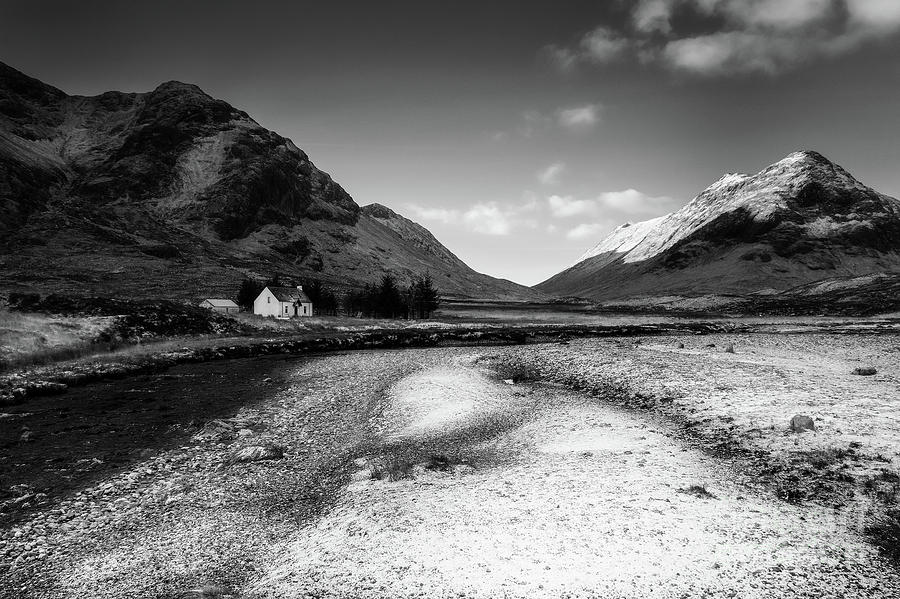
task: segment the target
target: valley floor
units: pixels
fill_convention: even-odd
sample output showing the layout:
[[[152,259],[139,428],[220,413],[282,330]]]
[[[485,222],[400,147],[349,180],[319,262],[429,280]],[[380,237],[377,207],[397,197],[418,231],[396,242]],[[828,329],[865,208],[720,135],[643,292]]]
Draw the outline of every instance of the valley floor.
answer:
[[[31,437],[5,440],[0,474],[6,494],[46,492],[45,501],[4,512],[0,527],[0,597],[647,597],[893,597],[900,593],[900,572],[867,534],[896,500],[899,426],[896,335],[756,334],[572,340],[566,344],[350,352],[298,358],[285,356],[177,365],[164,373],[102,382],[3,409],[0,427]],[[816,432],[790,433],[787,421],[798,412],[815,418]],[[242,448],[274,451],[269,460],[241,461]],[[877,368],[874,377],[849,374],[860,364]]]

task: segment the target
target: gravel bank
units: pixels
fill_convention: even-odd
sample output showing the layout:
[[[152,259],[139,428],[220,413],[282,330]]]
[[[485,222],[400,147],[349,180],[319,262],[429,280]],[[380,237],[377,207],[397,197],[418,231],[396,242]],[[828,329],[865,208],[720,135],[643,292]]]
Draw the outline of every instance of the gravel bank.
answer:
[[[490,370],[501,363],[553,360],[557,378],[597,363],[624,377],[614,366],[634,350],[634,340],[611,353],[622,342],[587,340],[558,345],[353,352],[292,361],[261,370],[237,396],[246,395],[247,403],[215,414],[142,458],[98,472],[78,488],[37,507],[24,518],[0,530],[0,598],[127,597],[198,597],[190,591],[210,584],[239,597],[679,597],[683,596],[820,597],[892,597],[900,595],[900,577],[858,532],[847,512],[813,502],[793,504],[775,499],[767,485],[683,441],[681,425],[651,414],[613,407],[591,395],[560,386],[504,384]],[[235,462],[238,448],[272,448],[269,461]],[[659,374],[666,369],[656,361],[620,386]],[[209,380],[182,378],[186,393]],[[685,348],[699,365],[707,349]]]
[[[680,424],[693,441],[721,456],[735,457],[737,464],[783,499],[796,502],[815,501],[840,511],[860,531],[884,509],[895,505],[900,491],[900,418],[897,413],[900,379],[896,366],[900,351],[900,338],[895,334],[731,334],[692,337],[682,336],[612,340],[584,339],[563,344],[498,349],[494,356],[502,368],[522,368],[540,379],[555,381],[629,407],[652,411]],[[811,416],[816,430],[797,434],[790,431],[790,419],[797,414]],[[873,377],[852,374],[859,367],[874,367],[877,372]]]
[[[800,597],[891,597],[900,591],[900,578],[859,535],[827,509],[776,502],[720,462],[684,445],[666,423],[600,404],[589,395],[558,388],[532,388],[501,384],[474,368],[474,354],[418,373],[393,388],[385,439],[418,439],[465,462],[444,472],[418,465],[401,481],[372,480],[362,462],[354,480],[329,513],[300,530],[271,561],[275,564],[246,589],[249,597],[663,597],[707,596]],[[468,430],[473,421],[516,422],[485,436],[460,437],[455,431]]]

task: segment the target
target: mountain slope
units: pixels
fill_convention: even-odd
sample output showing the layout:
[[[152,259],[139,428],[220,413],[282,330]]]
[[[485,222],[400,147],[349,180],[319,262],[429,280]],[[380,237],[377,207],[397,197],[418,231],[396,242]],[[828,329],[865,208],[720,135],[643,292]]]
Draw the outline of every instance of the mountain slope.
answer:
[[[572,267],[535,286],[548,294],[580,296],[601,300],[643,295],[744,294],[767,290],[781,290],[826,278],[900,271],[900,202],[863,185],[841,168],[814,151],[795,152],[755,175],[727,174],[677,212],[645,222],[621,227],[588,252]]]
[[[9,289],[150,297],[192,298],[233,294],[242,277],[265,278],[277,272],[288,277],[313,276],[343,288],[374,281],[389,270],[403,282],[429,271],[445,294],[492,299],[531,299],[541,295],[525,287],[474,272],[421,227],[379,206],[361,210],[345,190],[319,169],[291,141],[260,126],[245,113],[191,85],[170,81],[147,93],[108,92],[94,97],[71,96],[0,63],[0,288]]]

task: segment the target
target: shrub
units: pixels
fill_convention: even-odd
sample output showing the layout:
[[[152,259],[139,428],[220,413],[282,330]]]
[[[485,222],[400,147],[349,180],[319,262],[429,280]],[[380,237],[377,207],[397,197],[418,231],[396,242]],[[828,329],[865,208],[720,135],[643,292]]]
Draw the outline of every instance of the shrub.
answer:
[[[700,485],[694,484],[686,488],[680,489],[679,488],[678,492],[694,496],[695,497],[703,499],[716,499],[715,495],[708,491],[704,485]]]
[[[542,378],[540,370],[533,366],[518,362],[513,364],[505,363],[500,365],[497,370],[498,374],[502,380],[512,380],[514,384],[540,381]]]
[[[414,463],[408,459],[394,455],[388,455],[369,463],[370,472],[370,478],[374,480],[386,480],[393,482],[404,479],[410,478]]]
[[[865,531],[874,545],[888,558],[896,562],[900,562],[900,509],[895,508],[890,510],[866,527]]]

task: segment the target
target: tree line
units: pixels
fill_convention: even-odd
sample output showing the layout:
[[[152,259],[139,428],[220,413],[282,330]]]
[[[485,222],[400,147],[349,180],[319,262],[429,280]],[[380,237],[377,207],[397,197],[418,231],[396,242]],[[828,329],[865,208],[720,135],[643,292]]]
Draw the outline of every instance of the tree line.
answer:
[[[368,284],[361,289],[349,291],[341,295],[333,288],[316,279],[301,280],[303,290],[313,304],[314,315],[336,315],[341,312],[351,316],[378,318],[428,318],[440,306],[440,295],[429,274],[418,277],[409,286],[401,287],[392,274],[385,274],[378,284]],[[238,292],[237,302],[242,308],[252,311],[254,301],[265,287],[295,286],[283,281],[277,275],[264,282],[247,279],[242,282]]]

